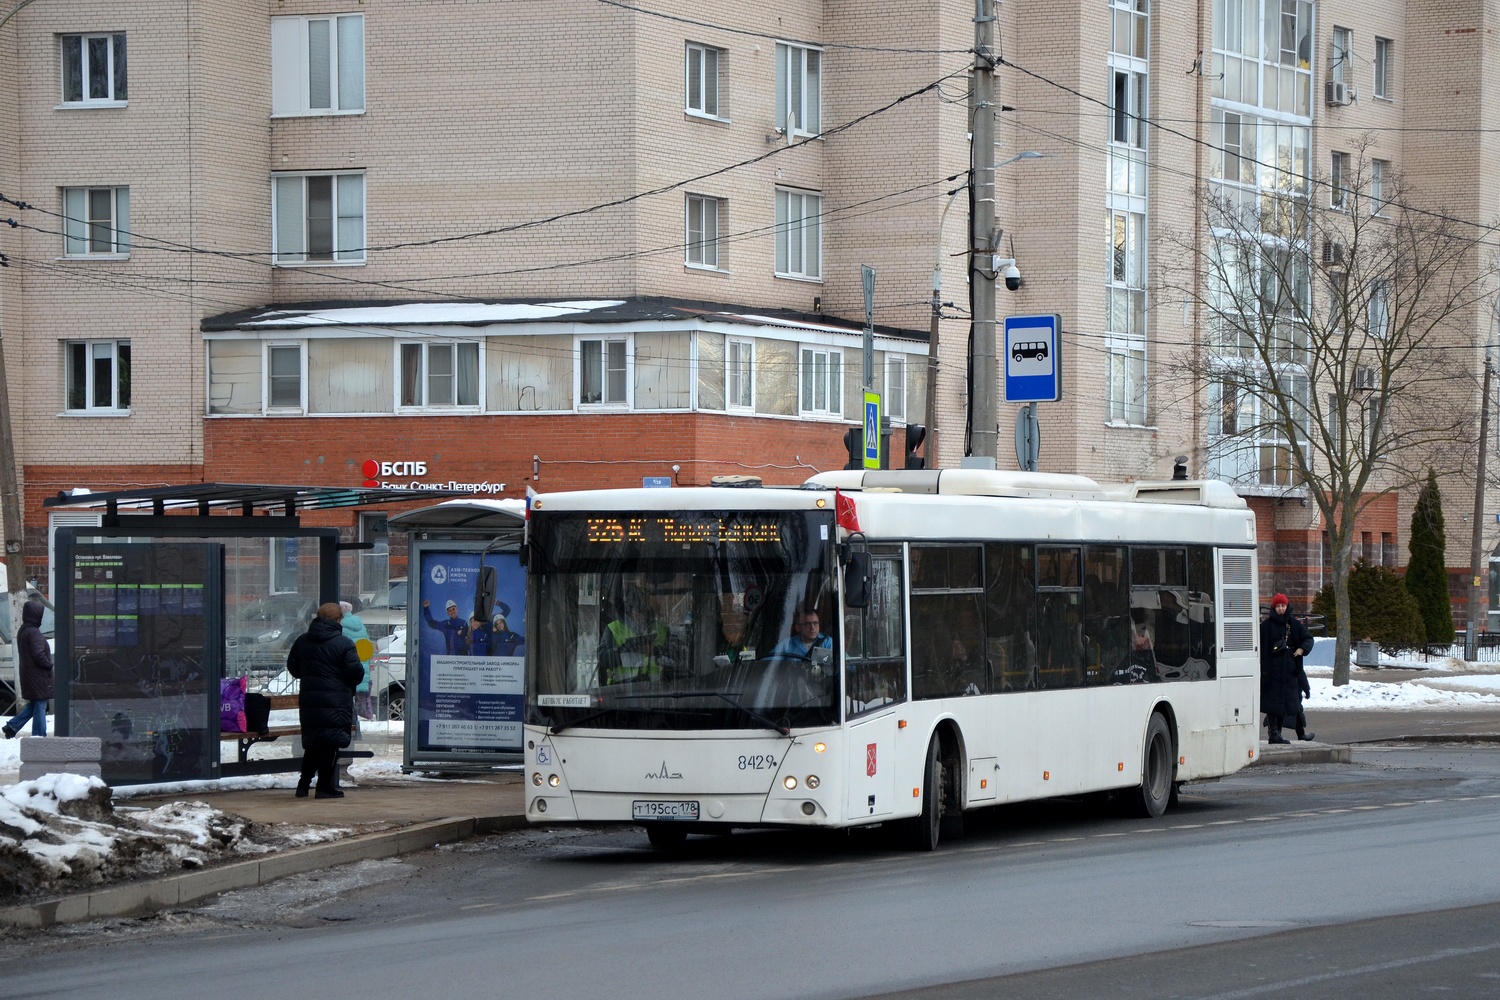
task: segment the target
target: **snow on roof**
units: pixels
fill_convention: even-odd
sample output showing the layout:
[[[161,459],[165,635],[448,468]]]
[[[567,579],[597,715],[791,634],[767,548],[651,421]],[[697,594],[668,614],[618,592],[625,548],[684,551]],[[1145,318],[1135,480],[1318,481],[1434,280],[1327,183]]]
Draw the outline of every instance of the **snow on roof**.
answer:
[[[243,324],[247,328],[273,327],[344,326],[356,325],[369,326],[427,324],[474,324],[554,319],[622,305],[624,300],[582,300],[541,303],[470,303],[456,302],[412,303],[305,310],[285,310],[269,312]]]

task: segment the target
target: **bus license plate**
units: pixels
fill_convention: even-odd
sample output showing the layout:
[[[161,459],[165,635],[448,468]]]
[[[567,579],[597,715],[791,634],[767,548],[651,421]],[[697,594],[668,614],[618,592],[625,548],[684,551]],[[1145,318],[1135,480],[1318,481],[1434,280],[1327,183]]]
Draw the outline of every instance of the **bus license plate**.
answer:
[[[700,814],[698,800],[673,800],[667,801],[645,800],[634,800],[633,805],[633,816],[634,820],[659,821],[698,821]]]

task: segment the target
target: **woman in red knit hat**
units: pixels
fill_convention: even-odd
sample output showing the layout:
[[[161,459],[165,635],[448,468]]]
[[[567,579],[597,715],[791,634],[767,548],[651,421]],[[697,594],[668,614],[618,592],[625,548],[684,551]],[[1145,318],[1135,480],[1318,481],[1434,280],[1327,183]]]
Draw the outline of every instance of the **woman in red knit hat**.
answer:
[[[1315,734],[1306,731],[1302,705],[1302,696],[1311,692],[1301,659],[1312,649],[1314,639],[1304,625],[1289,614],[1289,602],[1285,594],[1277,593],[1272,600],[1272,612],[1260,625],[1261,707],[1266,716],[1269,742],[1273,744],[1288,744],[1292,742],[1282,736],[1281,729],[1284,723],[1294,725],[1300,740],[1312,740]]]

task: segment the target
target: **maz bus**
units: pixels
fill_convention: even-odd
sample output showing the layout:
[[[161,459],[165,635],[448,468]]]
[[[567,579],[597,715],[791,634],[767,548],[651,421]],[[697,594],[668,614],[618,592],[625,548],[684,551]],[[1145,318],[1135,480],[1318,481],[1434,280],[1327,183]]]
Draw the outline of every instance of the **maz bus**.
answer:
[[[1182,783],[1228,775],[1254,759],[1258,749],[1258,606],[1255,521],[1243,501],[1221,482],[1173,481],[1103,486],[1083,476],[962,470],[825,472],[798,488],[620,489],[540,495],[532,502],[527,545],[530,636],[525,705],[526,816],[532,821],[642,824],[658,848],[680,844],[687,834],[766,826],[839,828],[899,823],[912,846],[927,850],[960,831],[964,812],[1003,803],[1095,792],[1121,792],[1139,815],[1160,816]]]

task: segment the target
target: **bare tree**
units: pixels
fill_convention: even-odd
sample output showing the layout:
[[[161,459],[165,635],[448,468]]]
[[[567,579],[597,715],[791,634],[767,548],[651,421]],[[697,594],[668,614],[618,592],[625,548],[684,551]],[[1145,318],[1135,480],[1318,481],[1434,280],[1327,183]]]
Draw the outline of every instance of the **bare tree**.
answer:
[[[1328,537],[1337,620],[1334,684],[1348,683],[1350,642],[1348,583],[1357,515],[1378,497],[1421,481],[1429,464],[1441,473],[1459,470],[1474,444],[1477,350],[1488,317],[1480,232],[1437,211],[1422,211],[1400,177],[1369,155],[1370,143],[1364,139],[1317,184],[1281,155],[1249,167],[1250,184],[1209,184],[1199,203],[1210,236],[1201,247],[1179,239],[1182,272],[1164,276],[1175,294],[1197,305],[1205,319],[1198,344],[1165,362],[1185,386],[1204,386],[1208,475],[1304,495],[1316,506]]]

